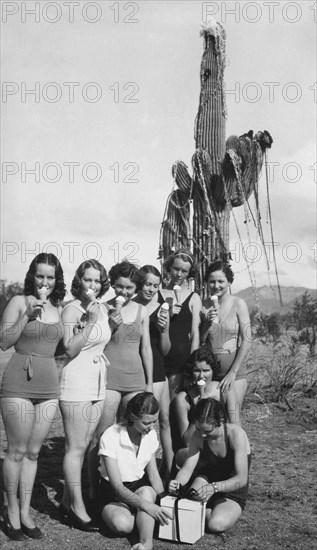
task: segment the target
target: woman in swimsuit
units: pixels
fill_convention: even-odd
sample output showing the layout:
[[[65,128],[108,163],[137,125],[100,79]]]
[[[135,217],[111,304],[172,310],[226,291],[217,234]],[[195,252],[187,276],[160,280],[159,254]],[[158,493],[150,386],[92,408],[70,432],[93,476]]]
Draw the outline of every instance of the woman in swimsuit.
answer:
[[[57,412],[59,387],[57,370],[54,354],[58,343],[63,335],[60,303],[65,295],[65,288],[62,269],[59,261],[53,254],[41,253],[32,260],[24,284],[24,294],[15,296],[11,299],[5,310],[2,318],[0,335],[1,349],[5,350],[14,345],[15,351],[8,363],[3,377],[0,395],[1,399],[1,411],[7,438],[8,447],[3,466],[3,475],[4,485],[7,495],[8,506],[4,513],[5,531],[12,540],[24,540],[26,535],[31,538],[38,539],[42,537],[42,531],[35,525],[30,513],[30,505],[37,467],[37,460],[42,444],[48,433]]]
[[[220,362],[221,369],[217,379],[223,393],[234,387],[237,398],[237,406],[240,411],[247,388],[246,358],[251,346],[251,328],[248,308],[244,300],[230,294],[229,289],[234,277],[233,273],[229,265],[219,260],[211,263],[206,273],[206,279],[209,296],[203,303],[202,320],[202,342],[211,346],[213,352]],[[214,307],[214,295],[218,300],[218,306]]]
[[[65,454],[63,464],[63,468],[65,480],[64,493],[59,511],[62,520],[83,531],[92,531],[96,528],[86,510],[82,495],[81,482],[81,473],[85,452],[91,440],[101,415],[105,397],[105,386],[107,361],[103,353],[104,348],[111,336],[107,308],[97,300],[107,292],[110,285],[106,270],[96,259],[84,261],[77,269],[72,284],[71,292],[75,299],[64,307],[62,314],[64,326],[64,345],[68,358],[62,371],[60,389],[60,407],[63,419],[65,435]]]
[[[151,265],[145,265],[139,271],[141,278],[141,286],[134,301],[143,305],[147,308],[149,314],[150,326],[150,335],[153,357],[153,392],[160,405],[159,419],[160,431],[160,435],[163,451],[163,458],[166,469],[166,474],[169,475],[172,466],[173,458],[169,416],[169,393],[168,382],[165,376],[164,363],[164,357],[169,352],[171,345],[169,335],[169,325],[170,321],[168,308],[164,310],[160,307],[165,302],[159,289],[161,284],[161,275],[157,268]]]
[[[165,371],[169,381],[170,399],[172,401],[183,386],[186,365],[191,353],[199,348],[199,330],[201,307],[201,301],[199,295],[189,288],[189,279],[194,279],[197,271],[197,265],[195,259],[189,250],[185,249],[180,249],[168,257],[163,267],[169,279],[166,289],[162,290],[163,297],[170,305],[171,317],[169,335],[170,333],[171,348],[169,352],[165,357]]]
[[[207,501],[206,526],[211,532],[223,532],[233,527],[245,507],[248,494],[249,470],[251,459],[250,447],[246,433],[239,425],[226,423],[224,407],[220,402],[212,398],[207,398],[199,401],[195,408],[194,415],[195,431],[191,439],[188,456],[182,468],[178,473],[175,480],[170,481],[169,490],[172,494],[177,494],[180,485],[188,485],[194,491],[196,497]]]
[[[239,424],[239,414],[236,414],[236,397],[234,387],[223,395],[218,382],[214,380],[220,371],[220,364],[208,346],[203,346],[194,352],[191,358],[192,364],[192,377],[194,384],[192,388],[187,392],[183,391],[178,394],[174,401],[175,419],[178,430],[179,447],[176,456],[176,465],[182,466],[187,455],[191,438],[195,430],[194,417],[194,410],[199,400],[212,397],[223,404],[226,410],[226,417],[230,423],[235,423]],[[173,438],[174,445],[177,438]]]
[[[112,332],[111,338],[105,349],[105,353],[110,363],[108,368],[105,404],[94,438],[89,458],[90,492],[90,499],[94,500],[97,496],[97,490],[99,481],[98,470],[98,445],[100,437],[105,430],[114,424],[119,406],[124,410],[128,402],[135,394],[145,391],[153,392],[153,358],[149,330],[149,315],[147,309],[142,305],[131,300],[138,289],[141,282],[138,268],[134,264],[124,261],[112,267],[109,272],[110,281],[116,296],[107,303],[109,310],[109,321]],[[118,305],[118,298],[122,300]]]

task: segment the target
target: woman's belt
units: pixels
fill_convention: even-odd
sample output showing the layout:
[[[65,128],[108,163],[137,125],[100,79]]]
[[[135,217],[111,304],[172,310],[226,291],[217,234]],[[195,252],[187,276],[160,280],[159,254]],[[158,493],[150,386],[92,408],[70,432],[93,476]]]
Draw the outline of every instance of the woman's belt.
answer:
[[[104,362],[105,370],[105,379],[104,384],[106,387],[106,382],[107,368],[110,364],[109,360],[107,358],[103,353],[100,354],[95,356],[93,360],[94,363],[99,363],[99,367],[98,386],[98,396],[99,396],[102,389],[102,377],[101,366]]]

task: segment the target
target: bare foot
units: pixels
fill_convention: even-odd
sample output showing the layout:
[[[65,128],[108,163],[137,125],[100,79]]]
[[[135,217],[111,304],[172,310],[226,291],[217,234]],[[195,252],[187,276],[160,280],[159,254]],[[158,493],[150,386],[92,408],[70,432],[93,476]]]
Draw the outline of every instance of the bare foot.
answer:
[[[131,547],[131,550],[152,550],[153,548],[153,544],[145,544],[138,542],[140,543],[137,543]]]

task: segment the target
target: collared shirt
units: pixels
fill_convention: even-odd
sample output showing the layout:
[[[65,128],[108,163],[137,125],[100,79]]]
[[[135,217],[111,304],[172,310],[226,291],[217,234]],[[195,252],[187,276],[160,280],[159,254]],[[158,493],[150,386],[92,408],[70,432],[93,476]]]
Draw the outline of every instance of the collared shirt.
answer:
[[[153,453],[158,449],[159,444],[156,432],[153,428],[148,434],[142,434],[138,454],[137,454],[128,434],[127,427],[121,424],[115,424],[104,432],[100,440],[99,453],[100,456],[106,456],[117,460],[118,466],[121,476],[123,482],[131,481],[135,481],[143,477],[145,468],[149,462]],[[103,459],[101,460],[99,469],[102,477],[109,481],[109,480]]]

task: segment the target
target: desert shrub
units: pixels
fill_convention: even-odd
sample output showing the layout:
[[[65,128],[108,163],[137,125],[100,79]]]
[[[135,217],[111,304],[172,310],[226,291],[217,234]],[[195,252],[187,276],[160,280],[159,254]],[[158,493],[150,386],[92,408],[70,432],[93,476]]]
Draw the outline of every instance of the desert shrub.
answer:
[[[22,294],[23,292],[23,284],[19,283],[20,282],[10,283],[8,284],[5,279],[1,279],[0,282],[0,317],[2,317],[2,314],[6,306],[12,297],[18,294]]]
[[[309,346],[301,344],[298,340],[294,340],[292,336],[284,333],[277,340],[261,346],[258,345],[250,358],[248,362],[248,370],[250,374],[250,393],[255,392],[262,396],[267,402],[277,402],[284,401],[287,403],[288,398],[291,394],[313,396],[317,387],[317,373],[314,358],[310,353]]]

